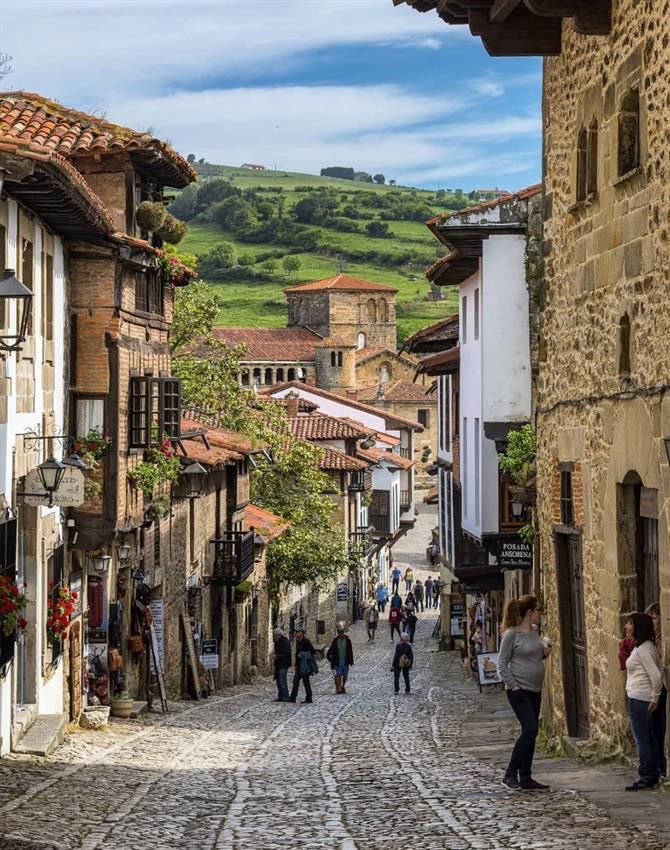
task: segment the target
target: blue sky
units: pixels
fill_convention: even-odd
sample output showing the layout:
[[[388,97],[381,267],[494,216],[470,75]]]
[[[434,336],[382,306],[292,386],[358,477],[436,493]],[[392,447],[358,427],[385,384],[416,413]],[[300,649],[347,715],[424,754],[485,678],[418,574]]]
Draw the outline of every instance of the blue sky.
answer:
[[[468,189],[495,186],[513,189],[536,182],[540,176],[540,99],[541,65],[538,59],[491,59],[465,27],[448,27],[433,13],[422,14],[390,0],[130,0],[5,0],[0,50],[12,54],[14,73],[4,81],[5,88],[37,91],[70,106],[104,113],[109,119],[141,129],[148,128],[183,152],[232,166],[248,160],[283,169],[316,173],[326,165],[345,165],[383,174],[404,184]]]

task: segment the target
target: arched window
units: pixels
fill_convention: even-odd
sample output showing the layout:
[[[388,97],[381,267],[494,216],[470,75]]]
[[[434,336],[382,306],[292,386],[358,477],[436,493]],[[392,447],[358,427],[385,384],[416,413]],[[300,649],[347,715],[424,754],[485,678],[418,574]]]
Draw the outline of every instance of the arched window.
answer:
[[[390,363],[385,362],[380,365],[380,383],[384,384],[388,383],[391,379],[392,373],[392,368]]]
[[[365,333],[361,332],[358,333],[357,342],[357,347],[359,350],[365,348],[366,346],[366,337]]]
[[[285,378],[284,377],[284,369],[282,368],[278,368],[276,374],[276,381],[279,382],[283,382]]]
[[[374,299],[369,299],[367,303],[367,319],[368,323],[373,324],[377,323],[377,307],[376,303]]]
[[[264,383],[267,385],[271,385],[273,382],[273,373],[271,368],[267,368],[265,369],[264,378]]]
[[[249,386],[250,381],[250,377],[249,370],[247,369],[243,369],[241,375],[241,382],[242,386]]]
[[[577,168],[576,191],[576,197],[577,201],[585,200],[586,196],[587,170],[587,131],[583,126],[579,131],[578,135],[577,150]]]
[[[631,325],[629,316],[626,312],[619,321],[619,373],[620,377],[629,377],[631,370]]]
[[[629,91],[622,100],[618,120],[618,175],[622,176],[636,169],[640,164],[640,115],[639,92],[636,88]]]
[[[343,355],[342,351],[338,351],[337,354],[337,363],[338,367],[342,367],[343,363]]]
[[[597,121],[594,117],[589,128],[588,135],[587,166],[587,195],[591,195],[597,193],[598,183],[597,179],[598,171],[598,126]]]
[[[331,367],[335,367],[336,365],[336,355],[335,351],[331,351],[330,359],[331,361]]]
[[[294,368],[290,368],[288,369],[287,378],[289,382],[296,380],[295,379],[295,370]]]
[[[379,321],[383,323],[388,322],[389,318],[388,304],[386,300],[382,298],[379,302]]]

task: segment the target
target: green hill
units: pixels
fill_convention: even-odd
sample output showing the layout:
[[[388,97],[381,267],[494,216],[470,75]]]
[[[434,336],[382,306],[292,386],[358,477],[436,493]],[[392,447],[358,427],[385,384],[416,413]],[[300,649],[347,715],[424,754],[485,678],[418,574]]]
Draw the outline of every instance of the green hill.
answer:
[[[170,206],[170,212],[189,223],[189,231],[179,247],[181,251],[197,255],[201,276],[217,289],[222,305],[218,324],[262,327],[283,326],[288,318],[283,290],[287,286],[335,275],[338,271],[398,288],[398,340],[456,310],[456,293],[448,288],[442,301],[428,301],[430,288],[423,272],[443,251],[423,223],[430,217],[466,206],[471,199],[459,191],[433,191],[272,170],[258,171],[198,163],[199,181],[178,195]]]

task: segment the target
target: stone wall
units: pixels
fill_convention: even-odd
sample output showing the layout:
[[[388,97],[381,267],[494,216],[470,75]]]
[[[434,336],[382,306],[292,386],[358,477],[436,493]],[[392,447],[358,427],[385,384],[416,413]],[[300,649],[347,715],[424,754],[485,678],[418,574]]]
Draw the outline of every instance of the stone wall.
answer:
[[[330,291],[287,292],[288,306],[288,326],[301,326],[314,331],[324,337],[341,336],[356,345],[359,332],[364,332],[366,336],[366,347],[384,347],[396,350],[396,320],[395,297],[394,293]]]
[[[662,438],[670,432],[670,403],[666,397],[670,367],[670,311],[663,309],[667,298],[666,270],[670,264],[668,230],[670,166],[666,132],[670,115],[667,55],[670,21],[659,4],[641,6],[634,0],[614,4],[611,36],[591,39],[564,28],[562,56],[546,60],[544,85],[545,163],[545,235],[544,285],[538,297],[541,308],[537,339],[538,515],[546,624],[555,649],[549,663],[545,713],[552,735],[566,734],[563,664],[573,650],[561,629],[568,600],[558,591],[554,531],[559,522],[558,463],[574,463],[575,529],[581,532],[589,717],[589,749],[609,756],[626,747],[628,739],[622,677],[618,670],[617,649],[626,594],[617,492],[631,473],[645,487],[658,491],[658,541],[663,632],[670,630],[670,568],[668,558],[668,517],[670,482]],[[640,92],[640,166],[620,176],[617,160],[623,99],[631,90]],[[597,189],[578,201],[578,137],[581,129],[597,126]]]

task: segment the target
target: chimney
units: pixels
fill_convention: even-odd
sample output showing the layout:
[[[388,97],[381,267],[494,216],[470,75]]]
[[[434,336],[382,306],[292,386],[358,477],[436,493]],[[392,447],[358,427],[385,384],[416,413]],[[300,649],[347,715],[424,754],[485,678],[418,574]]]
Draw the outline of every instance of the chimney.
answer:
[[[298,416],[299,412],[299,400],[300,398],[298,393],[292,392],[285,396],[286,405],[287,413],[290,418],[294,418]]]

